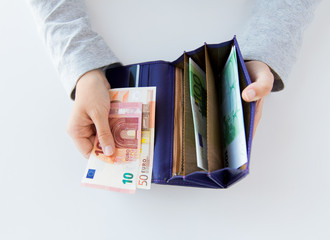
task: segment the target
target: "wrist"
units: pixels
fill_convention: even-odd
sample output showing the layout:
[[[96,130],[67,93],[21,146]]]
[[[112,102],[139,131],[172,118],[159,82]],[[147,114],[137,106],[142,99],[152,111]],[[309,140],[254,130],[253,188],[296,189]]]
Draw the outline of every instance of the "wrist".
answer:
[[[77,88],[81,85],[89,84],[102,83],[106,86],[110,85],[109,84],[105,76],[104,72],[100,69],[94,69],[85,73],[77,80],[76,87]]]

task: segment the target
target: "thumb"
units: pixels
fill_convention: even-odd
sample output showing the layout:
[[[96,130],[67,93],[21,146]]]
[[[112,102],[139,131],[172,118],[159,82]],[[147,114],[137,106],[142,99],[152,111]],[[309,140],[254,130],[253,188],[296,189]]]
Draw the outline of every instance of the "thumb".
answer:
[[[272,89],[274,80],[274,77],[270,70],[270,68],[265,64],[261,62],[256,61],[246,62],[246,66],[250,76],[253,83],[248,86],[243,90],[242,94],[242,98],[247,102],[256,101],[264,97],[270,93]]]
[[[108,112],[104,111],[106,112],[94,114],[91,118],[95,125],[98,139],[101,145],[103,152],[106,156],[110,156],[114,154],[115,146],[113,136],[110,129],[108,117]]]
[[[268,82],[266,81],[257,81],[251,84],[243,90],[242,94],[242,98],[247,102],[256,101],[264,97],[270,93],[272,88],[272,84],[268,84]]]

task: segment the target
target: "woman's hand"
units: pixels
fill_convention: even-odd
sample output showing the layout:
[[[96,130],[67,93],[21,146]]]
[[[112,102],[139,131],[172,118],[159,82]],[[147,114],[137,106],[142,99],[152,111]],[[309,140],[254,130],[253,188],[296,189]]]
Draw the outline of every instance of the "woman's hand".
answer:
[[[255,120],[254,119],[253,137],[255,134],[255,132],[261,118],[264,99],[271,91],[272,87],[273,87],[274,77],[269,67],[265,63],[258,61],[250,61],[245,63],[250,76],[252,83],[243,90],[242,94],[242,98],[247,102],[256,101]]]
[[[75,143],[78,149],[85,158],[89,158],[91,152],[93,148],[96,131],[104,153],[105,155],[109,156],[114,153],[114,140],[109,126],[108,117],[110,109],[110,103],[109,92],[110,86],[104,74],[101,70],[97,69],[98,70],[93,70],[86,73],[78,80],[76,87],[76,96],[73,109],[71,115],[67,128],[67,131]]]

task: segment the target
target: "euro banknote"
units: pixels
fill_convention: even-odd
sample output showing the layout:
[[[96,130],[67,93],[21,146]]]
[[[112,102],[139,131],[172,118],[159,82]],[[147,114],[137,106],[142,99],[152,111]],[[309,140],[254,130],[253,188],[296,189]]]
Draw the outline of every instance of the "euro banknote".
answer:
[[[137,179],[137,188],[144,189],[150,189],[151,185],[154,150],[155,122],[155,114],[156,92],[156,87],[141,87],[137,88],[126,88],[110,89],[110,96],[111,102],[142,102],[142,111],[141,142],[141,150],[139,167]]]
[[[206,113],[207,111],[206,107],[207,103],[206,78],[205,72],[189,57],[189,71],[190,93],[191,102],[193,121],[194,125],[195,141],[197,161],[197,166],[207,171],[208,170],[207,149],[207,118]]]
[[[244,124],[242,101],[241,101],[239,81],[238,70],[238,66],[235,46],[233,46],[231,50],[230,54],[226,62],[222,75],[220,87],[220,106],[222,110],[221,116],[222,116],[223,129],[224,139],[224,157],[225,167],[235,168],[239,168],[247,162],[247,157],[246,142]]]
[[[111,156],[104,155],[96,134],[94,147],[90,155],[85,173],[82,180],[82,185],[114,191],[129,193],[135,193],[137,182],[137,176],[140,163],[141,135],[142,111],[142,102],[127,102],[123,103],[119,102],[110,104],[109,124],[115,143],[115,147],[114,154]]]

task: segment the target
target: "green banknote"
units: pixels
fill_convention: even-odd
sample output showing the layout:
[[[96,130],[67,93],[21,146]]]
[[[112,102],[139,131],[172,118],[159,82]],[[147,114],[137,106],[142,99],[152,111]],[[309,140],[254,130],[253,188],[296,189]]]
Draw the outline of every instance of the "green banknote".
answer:
[[[242,103],[241,99],[239,81],[238,70],[238,66],[235,46],[233,46],[221,76],[220,93],[219,99],[220,99],[221,114],[223,127],[224,141],[224,153],[225,167],[235,168],[239,168],[247,162],[247,155],[245,133],[244,124]]]
[[[189,61],[189,73],[190,91],[192,111],[194,127],[195,139],[196,152],[197,160],[197,166],[205,170],[208,170],[207,151],[207,118],[206,109],[207,101],[206,80],[206,76],[204,71],[190,58]]]

